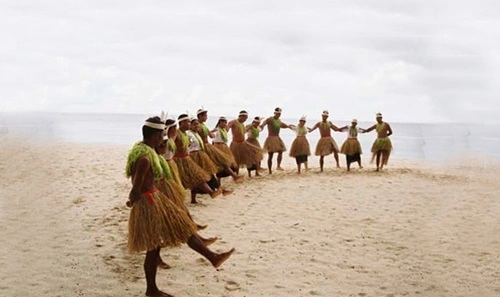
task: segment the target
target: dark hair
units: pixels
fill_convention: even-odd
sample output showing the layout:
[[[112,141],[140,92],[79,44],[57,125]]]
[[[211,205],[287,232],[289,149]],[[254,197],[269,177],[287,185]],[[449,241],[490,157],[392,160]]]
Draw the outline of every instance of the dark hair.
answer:
[[[216,128],[218,128],[221,122],[223,121],[227,122],[227,119],[223,117],[220,117],[215,127]]]
[[[180,119],[189,116],[186,114],[180,114],[177,119],[179,120]]]
[[[174,121],[176,120],[171,119],[167,119],[165,123],[166,125],[170,125],[176,122]]]
[[[144,140],[153,136],[157,133],[163,133],[163,130],[159,129],[157,129],[143,125],[142,128],[142,133]],[[151,117],[146,120],[146,122],[149,122],[159,124],[165,124],[161,121],[160,117],[156,116],[157,117]]]
[[[243,110],[242,110],[238,113],[242,114],[240,113],[247,113],[247,111]]]
[[[192,124],[194,121],[198,121],[198,122],[200,121],[196,118],[192,118],[191,121]]]
[[[197,119],[199,119],[202,115],[207,114],[207,111],[203,111],[203,112],[197,114]]]

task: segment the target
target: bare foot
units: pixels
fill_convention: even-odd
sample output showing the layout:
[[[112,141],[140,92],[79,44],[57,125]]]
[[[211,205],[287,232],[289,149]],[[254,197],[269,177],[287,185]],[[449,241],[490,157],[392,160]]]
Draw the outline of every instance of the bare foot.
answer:
[[[158,265],[159,268],[164,269],[170,269],[171,267],[171,266],[162,260],[160,258]]]
[[[154,290],[152,290],[146,291],[145,295],[147,296],[154,297],[174,297],[174,296],[164,292],[158,289]]]
[[[237,184],[242,183],[244,180],[244,176],[238,176],[234,178],[234,182]]]
[[[265,172],[265,168],[261,167],[257,169],[256,172],[258,173]]]
[[[197,230],[203,230],[207,228],[209,226],[207,225],[202,225],[196,224]]]
[[[212,192],[213,193],[210,193],[211,198],[215,198],[221,194],[222,194],[222,190],[220,188],[218,189],[217,190]]]
[[[223,189],[222,191],[222,195],[225,196],[232,194],[234,191],[235,190],[227,189]]]
[[[221,266],[231,255],[235,250],[233,247],[230,251],[224,253],[218,254],[215,257],[211,262],[214,267],[217,268]]]
[[[217,237],[204,238],[200,237],[200,238],[205,244],[206,245],[208,246],[214,243],[218,240],[220,239]]]
[[[196,199],[192,199],[191,202],[191,204],[197,204],[198,203]]]
[[[277,170],[279,171],[283,171],[285,170],[281,167],[277,167]]]

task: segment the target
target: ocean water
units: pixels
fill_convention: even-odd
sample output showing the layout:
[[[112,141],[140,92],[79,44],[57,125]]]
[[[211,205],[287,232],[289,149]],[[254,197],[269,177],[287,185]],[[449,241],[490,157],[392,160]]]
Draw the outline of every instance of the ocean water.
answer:
[[[97,144],[131,145],[136,141],[141,139],[141,130],[142,124],[149,115],[137,114],[93,114],[45,113],[0,113],[0,141],[17,138],[37,142],[55,141],[76,143]],[[395,151],[391,157],[404,159],[423,160],[441,160],[448,157],[463,154],[478,154],[486,157],[491,156],[500,157],[500,125],[492,125],[456,123],[437,124],[421,123],[402,123],[390,122],[394,134],[391,137]],[[376,137],[376,132],[358,135],[365,155],[369,155],[372,142]],[[289,148],[295,136],[293,131],[285,129],[280,133],[285,143]],[[313,154],[315,145],[320,136],[317,130],[308,135]],[[343,133],[334,132],[333,136],[340,148],[347,135]],[[209,115],[208,126],[214,127],[218,117]],[[365,129],[376,122],[359,122],[358,126]],[[291,119],[283,118],[284,123],[297,124],[299,119]],[[320,118],[308,119],[307,126],[312,127]],[[339,127],[349,124],[348,121],[333,121]],[[267,132],[263,130],[259,141],[264,142]]]

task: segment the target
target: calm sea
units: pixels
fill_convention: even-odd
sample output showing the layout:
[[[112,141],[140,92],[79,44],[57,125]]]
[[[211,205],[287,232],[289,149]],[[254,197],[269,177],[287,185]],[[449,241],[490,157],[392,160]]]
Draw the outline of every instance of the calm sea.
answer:
[[[149,116],[138,114],[81,114],[59,113],[0,113],[0,142],[7,139],[22,138],[36,142],[53,141],[84,143],[130,145],[141,138],[141,128],[143,121]],[[500,156],[500,125],[462,124],[434,124],[402,123],[390,122],[394,133],[391,137],[394,147],[394,158],[425,160],[439,160],[453,155],[477,153],[486,156]],[[365,154],[369,154],[372,142],[376,137],[375,131],[367,134],[360,134],[359,138]],[[292,130],[283,130],[281,134],[285,143],[289,148],[295,136]],[[313,149],[319,137],[319,132],[315,131],[307,136]],[[334,137],[340,147],[346,137],[346,133],[333,133]],[[209,127],[213,127],[218,117],[213,115],[208,122]],[[364,128],[371,126],[375,122],[360,122],[358,126]],[[296,125],[299,119],[282,119],[287,123]],[[332,121],[339,127],[348,124],[348,121]],[[308,119],[307,126],[312,126],[320,119]],[[262,144],[267,133],[262,132],[260,139]]]

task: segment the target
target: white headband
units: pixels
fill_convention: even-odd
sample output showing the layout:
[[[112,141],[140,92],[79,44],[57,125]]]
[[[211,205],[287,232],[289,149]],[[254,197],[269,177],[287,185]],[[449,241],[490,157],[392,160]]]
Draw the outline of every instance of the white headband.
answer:
[[[352,119],[351,123],[352,122],[353,123],[357,123],[358,122],[357,119]]]
[[[144,126],[146,126],[154,129],[163,130],[165,129],[165,124],[161,123],[154,123],[146,121],[145,120]]]
[[[326,110],[324,110],[322,114],[324,116],[329,116],[329,112]]]
[[[178,121],[179,123],[186,120],[190,120],[190,118],[187,114],[186,116],[179,118]]]
[[[174,119],[174,122],[168,125],[165,125],[165,130],[167,130],[168,132],[169,129],[177,124],[177,123]]]
[[[197,110],[197,115],[207,112],[207,110],[206,110],[202,108]]]
[[[239,116],[243,116],[244,115],[248,116],[248,113],[246,112],[241,112],[240,111]]]
[[[378,117],[382,117],[382,114],[381,113],[377,113],[376,115],[377,119]]]

